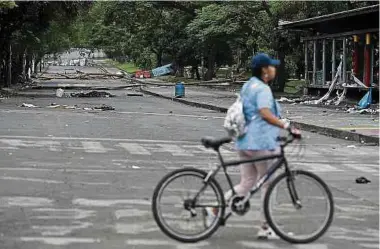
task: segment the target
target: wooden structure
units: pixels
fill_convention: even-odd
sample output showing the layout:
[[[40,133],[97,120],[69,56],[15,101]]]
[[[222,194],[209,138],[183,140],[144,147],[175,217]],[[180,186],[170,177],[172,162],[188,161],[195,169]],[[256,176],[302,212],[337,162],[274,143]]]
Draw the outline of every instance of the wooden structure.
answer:
[[[284,22],[279,24],[280,28],[296,32],[304,31],[306,35],[302,39],[304,44],[305,62],[305,79],[309,88],[328,88],[336,75],[338,66],[342,61],[341,72],[338,82],[337,89],[345,87],[350,88],[363,88],[377,86],[378,88],[379,79],[379,5],[365,7],[311,18],[292,22]]]

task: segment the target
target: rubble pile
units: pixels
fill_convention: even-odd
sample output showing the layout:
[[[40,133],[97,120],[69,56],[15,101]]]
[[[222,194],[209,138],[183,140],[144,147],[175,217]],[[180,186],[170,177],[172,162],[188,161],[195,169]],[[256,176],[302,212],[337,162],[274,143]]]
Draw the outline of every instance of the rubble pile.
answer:
[[[110,97],[114,97],[116,96],[111,94],[111,93],[103,91],[90,91],[92,92],[84,93],[83,92],[77,93],[71,93],[70,96],[73,97],[84,98],[101,97],[109,98]]]

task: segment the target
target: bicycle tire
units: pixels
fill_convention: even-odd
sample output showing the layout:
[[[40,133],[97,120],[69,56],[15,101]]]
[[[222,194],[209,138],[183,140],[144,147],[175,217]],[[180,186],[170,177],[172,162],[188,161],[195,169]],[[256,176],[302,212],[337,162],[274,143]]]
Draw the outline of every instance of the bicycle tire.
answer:
[[[309,243],[314,241],[321,237],[327,230],[330,226],[333,220],[334,210],[334,203],[332,194],[326,183],[318,176],[311,172],[306,171],[302,170],[292,170],[291,173],[293,175],[304,175],[313,179],[320,184],[326,195],[328,200],[329,206],[329,211],[327,220],[324,225],[322,229],[316,234],[310,237],[303,239],[297,239],[288,235],[288,234],[284,233],[276,226],[270,213],[269,206],[270,196],[276,186],[283,178],[287,178],[288,174],[285,172],[276,177],[273,181],[269,186],[266,194],[264,200],[264,213],[268,224],[279,237],[288,242],[296,244],[303,243]]]
[[[216,216],[216,220],[213,225],[197,236],[182,236],[174,232],[166,226],[159,213],[158,208],[158,198],[163,190],[170,182],[179,177],[185,175],[193,175],[205,179],[208,174],[204,171],[199,169],[193,168],[183,168],[171,172],[162,178],[155,188],[152,200],[152,210],[153,216],[157,224],[163,233],[171,238],[181,242],[192,243],[200,241],[206,239],[216,232],[220,225],[224,217],[225,209],[225,205],[224,194],[218,182],[214,178],[210,178],[208,183],[213,189],[217,194],[221,202],[220,215]]]

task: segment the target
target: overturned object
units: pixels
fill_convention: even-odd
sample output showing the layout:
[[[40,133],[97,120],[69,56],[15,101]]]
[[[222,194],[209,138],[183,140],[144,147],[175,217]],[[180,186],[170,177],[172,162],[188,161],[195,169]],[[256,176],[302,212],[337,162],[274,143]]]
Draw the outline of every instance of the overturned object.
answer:
[[[83,92],[77,93],[71,93],[71,97],[112,97],[116,96],[111,94],[111,93],[103,91],[90,91],[92,92],[84,93]]]
[[[356,178],[356,183],[361,184],[366,184],[371,182],[371,181],[364,177],[358,177],[360,178]]]

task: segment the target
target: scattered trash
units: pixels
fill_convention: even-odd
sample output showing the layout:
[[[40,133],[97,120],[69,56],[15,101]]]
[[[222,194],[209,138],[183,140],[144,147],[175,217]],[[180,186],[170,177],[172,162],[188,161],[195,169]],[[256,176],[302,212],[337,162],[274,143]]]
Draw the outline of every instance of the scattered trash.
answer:
[[[24,103],[20,106],[23,107],[32,108],[36,108],[38,107],[32,104]]]
[[[356,148],[356,146],[354,145],[351,145],[347,146],[347,148]]]
[[[60,88],[56,90],[56,96],[60,98],[63,96],[64,92],[64,90]]]
[[[111,110],[115,110],[115,108],[111,106],[107,105],[104,105],[103,103],[103,105],[99,107],[95,107],[94,109],[99,109],[103,111]]]
[[[364,177],[358,177],[360,178],[356,178],[356,183],[361,184],[366,184],[371,182],[371,181]]]
[[[351,107],[353,108],[349,108],[345,111],[348,113],[352,113],[367,114],[375,114],[379,113],[380,109],[375,110],[375,109],[368,108],[364,109],[359,109],[355,107]]]
[[[140,167],[138,166],[133,165],[132,168],[133,169],[140,169]]]
[[[77,93],[71,93],[71,97],[79,97],[77,98],[86,97],[112,97],[116,96],[111,94],[111,93],[103,91],[90,91],[92,92],[84,93],[83,92]]]

